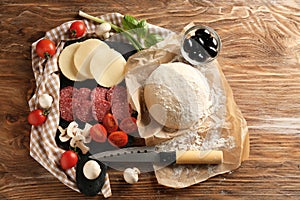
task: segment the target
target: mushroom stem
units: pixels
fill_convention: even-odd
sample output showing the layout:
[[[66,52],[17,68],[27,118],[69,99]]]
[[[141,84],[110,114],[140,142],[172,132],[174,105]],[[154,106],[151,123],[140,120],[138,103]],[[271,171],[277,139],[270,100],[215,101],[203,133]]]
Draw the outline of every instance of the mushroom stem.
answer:
[[[77,148],[81,149],[82,153],[85,154],[89,151],[89,147],[88,147],[85,145],[84,144],[82,141],[76,141],[75,143],[75,147],[79,147]]]

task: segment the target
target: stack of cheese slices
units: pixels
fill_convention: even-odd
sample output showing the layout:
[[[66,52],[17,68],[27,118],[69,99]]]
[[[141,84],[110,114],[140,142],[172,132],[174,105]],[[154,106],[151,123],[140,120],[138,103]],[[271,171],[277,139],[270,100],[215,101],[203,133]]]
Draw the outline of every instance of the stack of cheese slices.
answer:
[[[74,43],[64,48],[59,57],[58,63],[62,73],[69,79],[75,81],[82,81],[88,79],[95,79],[98,84],[105,87],[111,87],[119,83],[123,80],[125,72],[125,67],[126,61],[122,55],[118,52],[110,48],[107,44],[102,41],[98,39],[89,39],[81,42]]]

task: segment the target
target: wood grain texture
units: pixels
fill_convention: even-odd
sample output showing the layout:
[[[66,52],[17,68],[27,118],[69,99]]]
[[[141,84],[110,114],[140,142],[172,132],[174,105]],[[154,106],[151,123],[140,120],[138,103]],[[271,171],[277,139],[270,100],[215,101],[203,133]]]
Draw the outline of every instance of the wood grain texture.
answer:
[[[196,23],[210,26],[216,30],[221,37],[223,46],[218,60],[233,91],[236,101],[249,125],[251,149],[250,159],[244,162],[240,168],[232,172],[215,177],[205,182],[184,189],[176,190],[158,185],[153,173],[142,174],[137,185],[126,185],[120,172],[112,171],[110,176],[113,195],[111,199],[262,199],[300,199],[300,193],[300,31],[300,2],[296,0],[245,1],[241,0],[227,1],[202,1],[198,0],[182,1],[178,0],[170,1],[166,0],[158,1],[148,0],[116,1],[106,0],[85,2],[80,0],[70,1],[0,0],[0,27],[0,101],[1,105],[0,120],[0,199],[85,199],[83,195],[73,191],[61,183],[29,156],[29,145],[30,127],[26,119],[29,111],[27,100],[31,93],[30,89],[34,85],[30,53],[31,43],[42,37],[46,31],[57,26],[66,21],[78,19],[77,12],[81,10],[94,15],[100,15],[109,12],[117,12],[147,19],[150,23],[179,32],[186,25],[192,21]],[[92,197],[97,200],[102,197]]]

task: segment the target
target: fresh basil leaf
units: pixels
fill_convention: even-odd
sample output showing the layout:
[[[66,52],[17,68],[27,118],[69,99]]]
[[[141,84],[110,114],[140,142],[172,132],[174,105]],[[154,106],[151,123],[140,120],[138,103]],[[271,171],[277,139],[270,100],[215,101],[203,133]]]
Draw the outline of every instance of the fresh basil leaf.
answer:
[[[147,22],[145,21],[147,20],[142,19],[144,20],[140,20],[137,25],[138,28],[147,28],[148,26]]]
[[[124,29],[127,30],[134,29],[138,27],[138,23],[139,23],[137,19],[132,16],[128,15],[125,15],[122,20],[122,24]]]
[[[163,39],[160,35],[156,34],[148,34],[144,41],[145,46],[148,48],[151,46],[152,46],[159,42],[163,40]]]
[[[146,21],[147,20],[143,20],[139,21],[139,22],[137,26],[138,28],[136,32],[138,35],[138,37],[142,38],[146,37],[146,36],[148,33],[148,25]]]

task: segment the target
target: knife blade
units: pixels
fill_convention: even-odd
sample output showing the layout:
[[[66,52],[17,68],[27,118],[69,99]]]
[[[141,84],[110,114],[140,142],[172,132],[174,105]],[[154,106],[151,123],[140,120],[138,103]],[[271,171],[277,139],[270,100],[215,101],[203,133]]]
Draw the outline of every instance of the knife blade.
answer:
[[[96,159],[104,163],[145,163],[162,164],[164,165],[173,163],[180,164],[221,164],[223,161],[223,152],[218,150],[198,151],[177,151],[159,152],[154,148],[140,148],[127,148],[95,154],[90,156],[91,158]]]

